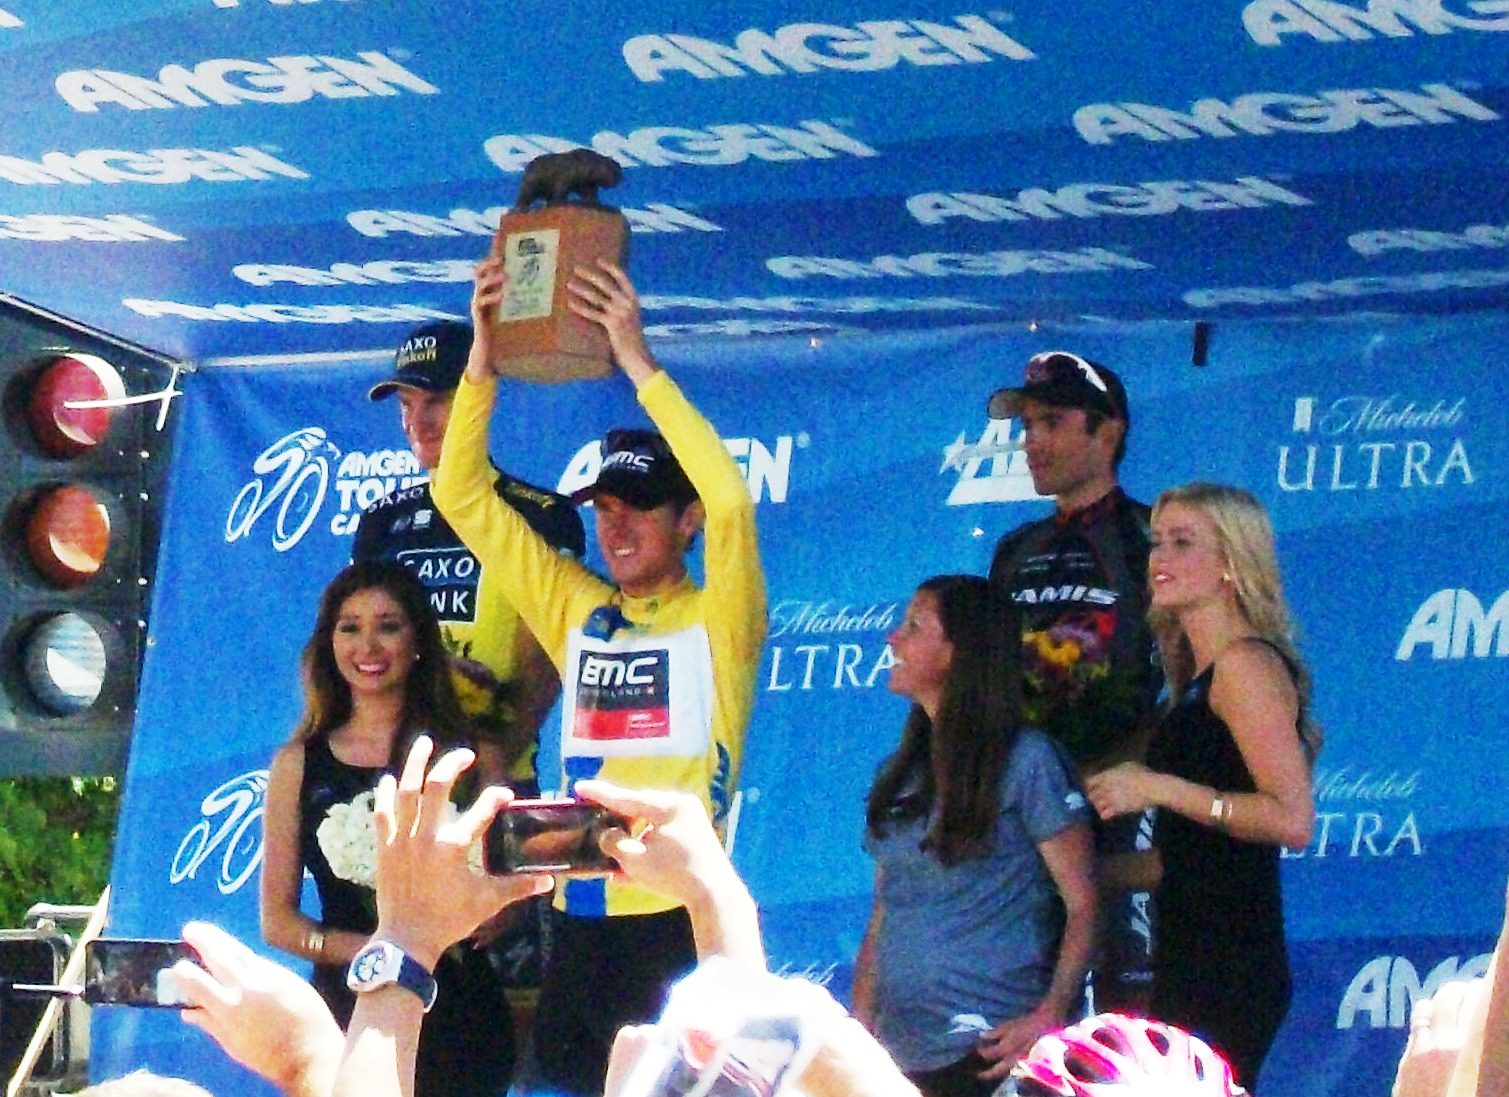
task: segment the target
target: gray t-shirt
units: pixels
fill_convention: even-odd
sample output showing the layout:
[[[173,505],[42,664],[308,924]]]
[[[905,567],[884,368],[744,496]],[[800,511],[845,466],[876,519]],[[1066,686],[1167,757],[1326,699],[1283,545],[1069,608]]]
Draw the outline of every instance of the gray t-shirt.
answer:
[[[881,871],[879,899],[885,911],[876,947],[875,1016],[878,1037],[905,1071],[933,1070],[954,1063],[973,1050],[982,1031],[1035,1008],[1050,984],[1062,927],[1062,906],[1037,844],[1090,817],[1084,795],[1058,748],[1041,732],[1023,729],[1004,772],[994,845],[988,854],[947,867],[919,847],[928,820],[918,818],[889,825],[883,837],[868,832],[863,843]]]

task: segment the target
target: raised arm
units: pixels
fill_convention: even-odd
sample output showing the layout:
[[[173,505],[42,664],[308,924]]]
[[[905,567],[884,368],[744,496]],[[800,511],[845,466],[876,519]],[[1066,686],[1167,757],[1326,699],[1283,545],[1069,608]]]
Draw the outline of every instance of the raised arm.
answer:
[[[467,369],[456,392],[439,463],[432,473],[431,491],[434,502],[452,528],[484,566],[499,568],[503,593],[559,669],[563,658],[568,627],[608,596],[609,588],[579,563],[563,557],[494,491],[492,466],[489,461],[489,428],[496,396],[497,380],[488,364],[495,337],[492,323],[502,291],[504,277],[500,260],[489,259],[478,265],[472,305],[475,334]]]
[[[343,1049],[344,1035],[315,988],[288,968],[257,954],[229,933],[207,922],[188,922],[183,928],[183,940],[195,948],[202,965],[182,960],[172,969],[191,1007],[181,1011],[182,1020],[205,1031],[230,1058],[272,1082],[288,1097],[330,1097]]]
[[[766,628],[766,594],[758,547],[753,500],[739,468],[711,423],[691,403],[650,354],[643,335],[638,297],[625,272],[608,263],[596,269],[578,267],[570,284],[569,308],[605,328],[619,366],[635,385],[640,402],[666,440],[696,490],[705,512],[703,586],[706,603],[719,609],[708,615],[706,624],[717,668],[713,683],[720,703],[732,716],[726,726],[745,729]],[[725,743],[736,779],[743,741]]]
[[[550,876],[492,877],[471,870],[470,851],[500,807],[511,799],[510,791],[496,786],[485,788],[474,804],[453,821],[444,822],[452,788],[473,757],[469,750],[450,751],[428,770],[433,744],[421,735],[413,745],[399,780],[386,775],[379,784],[374,806],[378,832],[376,865],[378,925],[372,940],[393,942],[430,973],[444,949],[463,938],[505,904],[548,891],[554,884]],[[359,994],[348,1031],[345,1052],[333,1090],[333,1097],[413,1097],[415,1057],[424,1009],[418,996],[394,984]]]

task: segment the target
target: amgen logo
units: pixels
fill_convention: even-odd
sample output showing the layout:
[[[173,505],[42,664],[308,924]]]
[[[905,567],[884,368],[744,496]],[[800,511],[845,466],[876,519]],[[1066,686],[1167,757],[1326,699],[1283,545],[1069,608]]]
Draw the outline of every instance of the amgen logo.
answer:
[[[628,39],[622,49],[625,63],[641,82],[661,82],[667,73],[681,72],[700,80],[753,75],[772,76],[830,71],[859,72],[886,70],[900,65],[935,66],[987,63],[998,59],[1033,61],[1037,55],[982,16],[966,14],[955,17],[952,25],[926,20],[874,20],[847,26],[818,23],[792,23],[770,32],[751,27],[736,34],[731,44],[680,34],[644,34]]]
[[[964,431],[945,449],[939,473],[956,472],[958,479],[947,500],[948,507],[991,502],[1014,502],[1038,499],[1021,445],[1020,437],[1013,433],[1014,419],[991,419],[977,441],[969,442]]]
[[[233,106],[245,103],[296,104],[318,97],[337,99],[397,96],[403,91],[432,96],[440,90],[378,51],[361,51],[355,59],[331,56],[288,55],[257,61],[215,57],[193,65],[169,64],[160,69],[156,79],[103,69],[75,70],[62,73],[54,80],[57,93],[75,112],[97,113],[102,105],[116,105],[129,110],[160,110],[180,107]]]
[[[1410,661],[1419,648],[1425,648],[1432,660],[1461,660],[1470,658],[1509,657],[1509,589],[1499,595],[1486,610],[1481,600],[1470,590],[1447,588],[1434,593],[1421,604],[1408,624],[1395,653],[1395,661]]]
[[[1405,957],[1380,956],[1366,963],[1350,982],[1338,1010],[1336,1024],[1337,1030],[1347,1030],[1362,1022],[1373,1028],[1404,1028],[1415,1002],[1434,994],[1442,984],[1452,980],[1474,978],[1486,972],[1492,953],[1485,953],[1468,958],[1464,963],[1459,957],[1447,957],[1431,968],[1423,981],[1412,961]]]

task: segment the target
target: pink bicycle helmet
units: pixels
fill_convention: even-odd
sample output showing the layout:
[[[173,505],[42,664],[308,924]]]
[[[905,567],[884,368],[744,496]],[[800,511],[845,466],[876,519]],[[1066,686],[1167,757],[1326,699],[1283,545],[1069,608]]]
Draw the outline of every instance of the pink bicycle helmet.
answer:
[[[1153,1020],[1105,1012],[1039,1038],[1026,1057],[1017,1063],[1000,1092],[1007,1097],[1239,1097],[1247,1092],[1235,1083],[1228,1063],[1203,1041],[1179,1028]]]

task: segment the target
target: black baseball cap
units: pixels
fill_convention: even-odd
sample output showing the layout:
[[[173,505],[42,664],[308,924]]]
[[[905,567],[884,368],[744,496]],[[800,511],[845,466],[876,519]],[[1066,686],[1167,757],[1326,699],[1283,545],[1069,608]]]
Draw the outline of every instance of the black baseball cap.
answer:
[[[373,386],[369,391],[369,399],[374,401],[386,398],[400,388],[407,387],[433,393],[451,392],[457,388],[466,367],[474,332],[469,324],[453,321],[440,321],[415,329],[395,353],[395,376]]]
[[[987,412],[991,418],[1004,419],[1019,417],[1023,400],[1031,399],[1056,407],[1079,408],[1129,423],[1129,412],[1125,388],[1119,377],[1111,369],[1067,351],[1048,351],[1033,356],[1027,363],[1023,385],[1001,389],[992,394],[987,403]]]
[[[602,463],[596,482],[572,493],[570,497],[573,503],[579,504],[600,494],[613,495],[639,510],[651,510],[670,502],[684,505],[696,500],[698,495],[663,436],[653,431],[637,429],[616,429],[608,432],[602,443]]]

